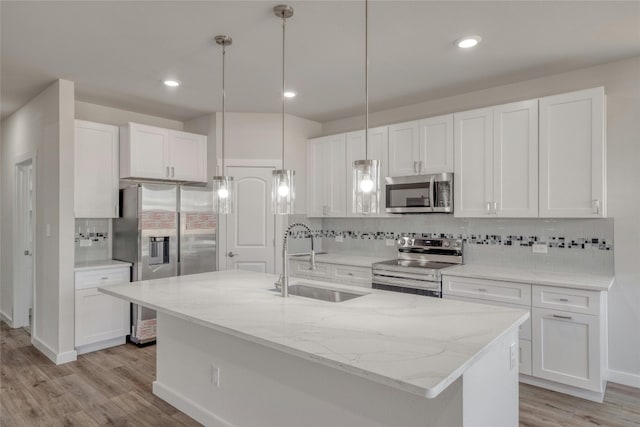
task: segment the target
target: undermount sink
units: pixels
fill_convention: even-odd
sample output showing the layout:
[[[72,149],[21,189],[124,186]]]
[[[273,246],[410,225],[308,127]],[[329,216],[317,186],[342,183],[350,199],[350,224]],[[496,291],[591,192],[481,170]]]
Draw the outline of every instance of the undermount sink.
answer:
[[[291,295],[299,296],[331,302],[340,302],[345,301],[366,295],[366,293],[359,293],[327,288],[313,286],[305,284],[295,283],[288,286],[288,293]]]

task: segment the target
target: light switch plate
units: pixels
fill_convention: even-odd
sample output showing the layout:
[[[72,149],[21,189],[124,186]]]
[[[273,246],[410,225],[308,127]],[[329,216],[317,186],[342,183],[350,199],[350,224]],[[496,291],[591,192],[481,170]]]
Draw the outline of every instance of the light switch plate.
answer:
[[[80,239],[80,247],[91,247],[92,245],[92,240],[90,239]]]
[[[344,237],[342,235],[339,235],[335,236],[335,241],[339,243],[342,243],[344,241]]]
[[[532,252],[535,253],[544,254],[548,253],[548,248],[546,243],[537,243],[532,245]]]
[[[396,240],[394,239],[385,239],[385,242],[386,246],[395,246],[396,242]]]

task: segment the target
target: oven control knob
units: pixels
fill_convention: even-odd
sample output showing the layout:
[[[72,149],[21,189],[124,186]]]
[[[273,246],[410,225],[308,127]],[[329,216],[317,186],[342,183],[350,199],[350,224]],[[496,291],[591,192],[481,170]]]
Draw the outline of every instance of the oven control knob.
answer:
[[[405,240],[403,239],[398,239],[397,242],[398,245],[402,246],[404,244]]]
[[[450,242],[446,241],[443,242],[443,247],[445,247],[445,248],[450,246]]]

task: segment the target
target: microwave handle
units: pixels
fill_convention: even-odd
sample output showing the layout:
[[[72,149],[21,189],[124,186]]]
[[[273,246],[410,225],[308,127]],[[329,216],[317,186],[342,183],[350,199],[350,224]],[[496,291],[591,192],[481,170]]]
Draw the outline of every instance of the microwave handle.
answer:
[[[431,175],[430,180],[429,188],[430,190],[430,201],[431,211],[434,212],[435,210],[435,175]]]

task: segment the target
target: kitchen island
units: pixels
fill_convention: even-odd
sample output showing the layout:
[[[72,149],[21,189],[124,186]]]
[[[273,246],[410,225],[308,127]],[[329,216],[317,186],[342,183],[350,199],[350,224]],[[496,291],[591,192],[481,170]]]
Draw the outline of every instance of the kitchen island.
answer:
[[[100,288],[101,292],[158,310],[157,373],[153,388],[155,394],[206,425],[245,426],[514,426],[518,425],[518,327],[530,316],[526,310],[488,306],[360,288],[356,291],[367,295],[337,303],[296,296],[282,298],[274,289],[275,275],[241,271],[225,271],[137,282]],[[349,287],[334,285],[336,289],[353,290]]]

